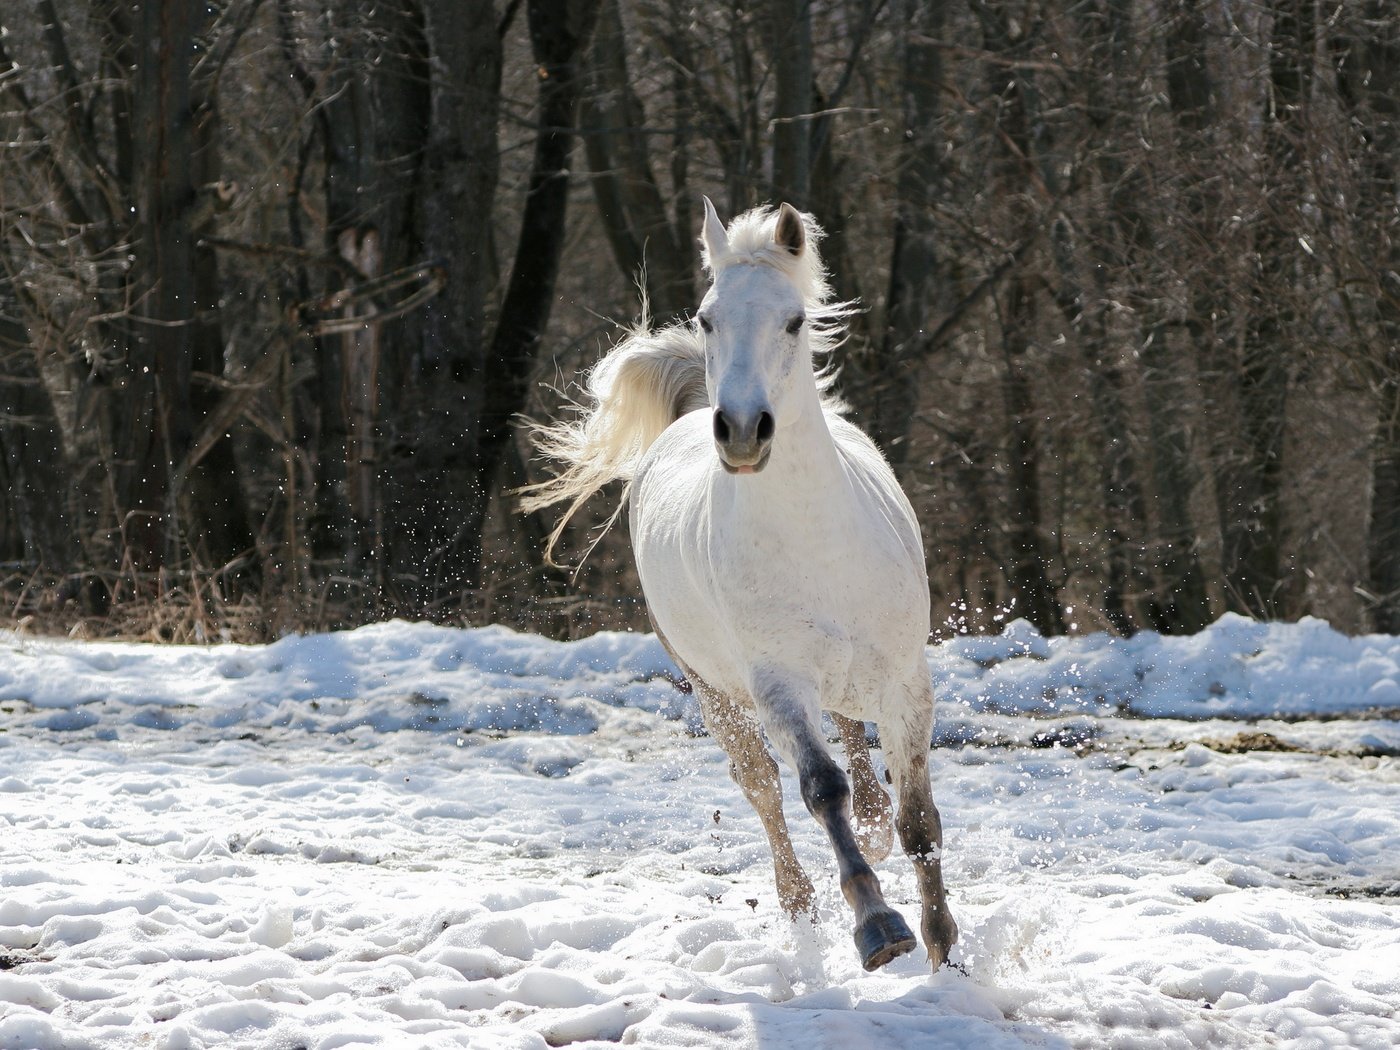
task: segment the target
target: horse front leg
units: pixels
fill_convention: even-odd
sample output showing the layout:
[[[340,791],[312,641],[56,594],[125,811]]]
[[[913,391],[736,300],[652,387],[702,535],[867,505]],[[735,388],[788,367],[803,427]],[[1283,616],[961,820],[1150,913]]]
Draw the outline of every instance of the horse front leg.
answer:
[[[781,784],[777,765],[765,746],[757,724],[750,713],[729,698],[715,691],[692,674],[688,675],[699,701],[706,726],[730,758],[730,774],[759,817],[769,841],[780,905],[793,920],[812,911],[815,888],[796,857],[783,813]]]
[[[942,843],[941,818],[933,800],[928,765],[932,724],[933,693],[926,678],[912,686],[910,703],[899,715],[879,725],[882,748],[898,794],[898,813],[896,824],[902,846],[914,866],[922,902],[922,934],[932,967],[935,971],[943,964],[958,936],[958,928],[948,907],[941,871]]]
[[[784,686],[763,691],[756,699],[760,717],[773,743],[798,774],[803,803],[826,831],[836,856],[842,893],[854,912],[855,926],[853,937],[864,968],[873,971],[918,945],[903,917],[886,903],[875,873],[862,854],[850,822],[851,791],[847,777],[829,753],[819,729],[815,696],[809,704],[797,700]]]
[[[832,718],[838,729],[846,752],[853,793],[854,830],[862,855],[872,864],[885,859],[890,853],[893,840],[892,808],[889,797],[879,783],[870,758],[864,722],[832,712]]]

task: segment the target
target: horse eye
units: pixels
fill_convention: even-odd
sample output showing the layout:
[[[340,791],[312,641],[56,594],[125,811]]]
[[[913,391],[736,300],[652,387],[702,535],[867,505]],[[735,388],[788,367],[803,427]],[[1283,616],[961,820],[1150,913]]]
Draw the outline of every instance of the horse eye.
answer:
[[[787,333],[795,335],[799,332],[805,320],[804,315],[797,315],[792,318],[786,326]]]
[[[712,333],[713,329],[711,324],[707,318],[702,315],[697,315],[696,319],[700,329],[706,333]]]

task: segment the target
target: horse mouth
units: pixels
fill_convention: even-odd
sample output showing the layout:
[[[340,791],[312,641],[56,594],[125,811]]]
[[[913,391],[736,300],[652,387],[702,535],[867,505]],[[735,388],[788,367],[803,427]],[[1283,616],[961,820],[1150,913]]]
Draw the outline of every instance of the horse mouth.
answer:
[[[771,447],[765,447],[756,460],[746,463],[735,463],[730,461],[721,450],[719,454],[719,460],[725,471],[731,475],[750,475],[759,473],[765,468],[769,460]]]

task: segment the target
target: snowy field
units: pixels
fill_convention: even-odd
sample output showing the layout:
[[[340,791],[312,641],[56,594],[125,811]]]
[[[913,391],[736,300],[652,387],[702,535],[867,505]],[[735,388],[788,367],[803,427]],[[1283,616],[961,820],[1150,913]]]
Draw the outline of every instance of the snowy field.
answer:
[[[958,638],[928,652],[940,700],[932,771],[947,833],[945,872],[962,937],[950,966],[930,976],[921,949],[873,975],[859,969],[828,849],[811,819],[789,805],[796,847],[820,891],[819,921],[792,925],[778,910],[764,837],[654,638],[616,633],[565,645],[496,628],[466,631],[396,623],[254,647],[181,648],[0,637],[0,1048],[594,1047],[949,1048],[1400,1047],[1400,639],[1341,637],[1319,622],[1264,626],[1230,616],[1191,639],[1041,638],[1019,621],[1000,638]],[[915,920],[918,894],[899,853],[877,867],[891,902]]]

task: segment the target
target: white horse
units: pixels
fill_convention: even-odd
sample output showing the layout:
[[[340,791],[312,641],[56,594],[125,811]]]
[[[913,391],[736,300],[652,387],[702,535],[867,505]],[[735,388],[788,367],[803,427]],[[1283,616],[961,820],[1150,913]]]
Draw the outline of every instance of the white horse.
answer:
[[[631,539],[649,611],[658,635],[694,687],[709,729],[731,757],[731,773],[761,818],[771,845],[780,903],[793,918],[811,911],[814,887],[796,859],[784,820],[778,771],[760,732],[797,774],[804,804],[826,831],[836,855],[842,892],[854,911],[856,947],[870,971],[917,946],[904,918],[887,904],[868,860],[882,860],[890,848],[890,804],[870,765],[862,720],[875,721],[898,800],[897,832],[919,878],[924,942],[934,969],[944,962],[958,930],[946,904],[940,866],[942,834],[927,772],[934,698],[924,655],[931,612],[920,531],[913,510],[876,446],[844,417],[812,359],[840,340],[847,307],[834,303],[815,245],[822,231],[790,206],[749,211],[726,229],[707,198],[702,239],[704,261],[714,280],[693,322],[652,330],[646,321],[601,360],[588,377],[588,402],[577,417],[537,432],[537,445],[565,465],[559,476],[533,488],[524,503],[527,511],[569,498],[572,512],[610,479],[629,480]],[[835,717],[853,770],[857,824],[851,825],[849,779],[831,756],[820,726],[823,710]]]

